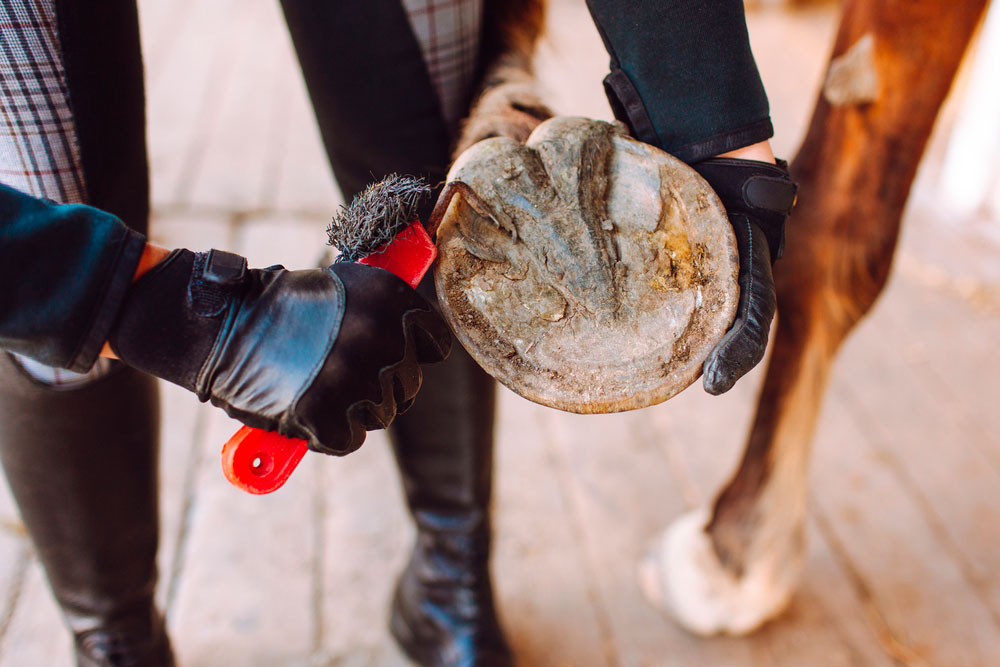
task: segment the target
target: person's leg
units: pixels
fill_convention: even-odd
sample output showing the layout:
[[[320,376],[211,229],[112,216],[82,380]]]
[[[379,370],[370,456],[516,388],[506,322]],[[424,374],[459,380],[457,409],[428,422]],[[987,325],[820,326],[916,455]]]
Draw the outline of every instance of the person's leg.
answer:
[[[482,10],[481,0],[436,4],[420,0],[355,0],[321,4],[308,0],[283,0],[285,12],[334,172],[347,201],[366,185],[394,172],[426,176],[432,185],[440,185],[448,167],[451,136],[467,109],[475,79]],[[418,530],[414,553],[399,581],[393,603],[391,630],[409,656],[424,665],[501,665],[510,663],[510,654],[497,622],[489,576],[490,502],[495,384],[458,345],[446,362],[425,368],[422,388],[413,406],[389,429],[407,500]],[[419,289],[433,298],[433,285],[428,278]]]
[[[419,45],[411,30],[399,0],[341,0],[332,3],[313,0],[282,0],[283,9],[334,175],[347,201],[368,184],[394,172],[424,177],[434,185],[446,174],[449,146],[448,128],[422,58]]]
[[[54,595],[75,638],[78,665],[173,665],[162,622],[154,607],[157,544],[156,449],[158,399],[154,380],[120,365],[101,377],[71,388],[55,387],[30,376],[12,356],[0,353],[0,459],[23,520],[32,539]]]
[[[424,369],[424,387],[411,410],[399,417],[390,432],[407,500],[418,531],[414,551],[396,586],[389,628],[412,659],[423,665],[509,665],[512,657],[497,620],[489,570],[491,531],[490,509],[492,473],[495,383],[459,345],[446,362]]]
[[[77,375],[0,352],[0,454],[7,479],[59,605],[75,640],[79,665],[169,665],[173,662],[161,619],[154,606],[158,530],[157,497],[158,399],[154,380],[108,360],[100,360],[87,375]],[[132,0],[104,3],[98,8],[68,0],[13,0],[0,7],[4,43],[0,47],[0,181],[24,191],[62,202],[85,202],[113,212],[134,227],[144,232],[148,215],[142,84],[136,11]]]

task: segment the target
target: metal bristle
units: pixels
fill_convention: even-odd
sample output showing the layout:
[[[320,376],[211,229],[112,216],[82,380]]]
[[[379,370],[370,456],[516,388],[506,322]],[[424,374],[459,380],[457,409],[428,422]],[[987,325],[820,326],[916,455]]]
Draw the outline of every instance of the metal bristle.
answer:
[[[340,252],[339,261],[356,261],[368,255],[389,242],[403,229],[416,219],[418,207],[423,200],[430,195],[431,189],[422,179],[394,174],[381,181],[368,186],[347,206],[341,206],[328,226],[329,245],[335,246]]]

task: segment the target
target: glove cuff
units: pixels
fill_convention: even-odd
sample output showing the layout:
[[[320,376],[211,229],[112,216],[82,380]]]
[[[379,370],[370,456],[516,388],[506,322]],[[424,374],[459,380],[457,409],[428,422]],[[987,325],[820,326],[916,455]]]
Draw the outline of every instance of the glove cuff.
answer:
[[[714,189],[731,217],[743,213],[759,226],[768,241],[772,263],[783,255],[784,244],[784,224],[796,201],[798,186],[790,177],[786,162],[778,159],[777,164],[732,158],[710,158],[691,165]]]
[[[197,394],[203,402],[208,398],[207,388],[198,386],[200,371],[216,346],[221,331],[228,330],[234,304],[245,289],[247,281],[246,259],[234,254],[215,250],[205,253],[194,253],[188,250],[175,250],[143,276],[130,288],[109,337],[111,348],[122,361],[139,370],[179,385]]]

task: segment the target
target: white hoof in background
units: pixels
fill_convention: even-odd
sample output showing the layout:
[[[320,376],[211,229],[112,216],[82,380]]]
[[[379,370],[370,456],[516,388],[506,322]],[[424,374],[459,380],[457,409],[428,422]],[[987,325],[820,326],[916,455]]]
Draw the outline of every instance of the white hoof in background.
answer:
[[[639,574],[640,586],[644,594],[653,605],[665,610],[685,629],[695,634],[705,636],[720,634],[742,635],[752,631],[784,610],[796,586],[803,560],[801,543],[790,550],[786,544],[780,553],[766,554],[749,565],[741,578],[737,578],[722,566],[704,529],[709,517],[708,510],[700,509],[683,515],[668,527],[656,540],[650,553],[640,565]]]

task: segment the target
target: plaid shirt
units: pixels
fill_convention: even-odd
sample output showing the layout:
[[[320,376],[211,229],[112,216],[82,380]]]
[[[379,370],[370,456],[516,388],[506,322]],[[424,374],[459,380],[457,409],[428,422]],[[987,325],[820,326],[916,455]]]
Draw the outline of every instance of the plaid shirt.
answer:
[[[400,0],[407,12],[411,27],[420,45],[421,51],[448,125],[452,132],[457,130],[459,122],[466,114],[470,88],[474,82],[483,18],[483,0]]]
[[[54,0],[4,0],[0,5],[0,182],[25,193],[63,203],[81,203],[86,201],[86,191],[75,127],[70,107],[56,26]],[[99,359],[90,372],[83,374],[46,366],[29,358],[15,355],[26,371],[35,378],[48,384],[65,387],[86,383],[107,373],[111,367],[110,359]]]
[[[61,203],[81,203],[87,198],[75,128],[69,102],[56,26],[54,0],[5,0],[0,6],[0,134],[0,182],[32,195],[48,198]]]
[[[60,203],[85,203],[87,198],[75,125],[72,116],[57,28],[54,0],[4,0],[0,5],[0,147],[0,182],[23,192]],[[469,90],[474,81],[483,13],[482,0],[400,0],[407,13],[448,125],[454,132],[465,113]],[[26,371],[41,381],[62,386],[85,382],[108,371],[108,360],[99,360],[90,374],[82,375],[48,367],[23,357],[18,357]]]
[[[80,162],[79,148],[69,102],[56,27],[54,0],[5,0],[0,7],[0,182],[32,195],[45,197],[61,203],[77,203],[86,201],[86,188]],[[402,0],[449,127],[455,129],[465,113],[469,90],[474,80],[483,16],[483,0]]]

